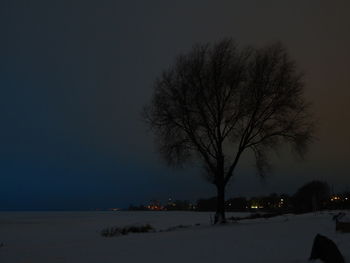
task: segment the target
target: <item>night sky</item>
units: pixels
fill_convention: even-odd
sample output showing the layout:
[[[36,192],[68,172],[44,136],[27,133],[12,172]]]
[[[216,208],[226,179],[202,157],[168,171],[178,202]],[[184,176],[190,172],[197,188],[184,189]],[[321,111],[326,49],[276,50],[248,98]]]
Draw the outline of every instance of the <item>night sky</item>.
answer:
[[[291,55],[305,73],[307,99],[313,103],[313,112],[318,121],[317,140],[312,146],[304,161],[296,160],[286,149],[273,156],[273,173],[264,180],[257,178],[250,155],[245,155],[227,192],[227,196],[245,195],[250,196],[275,192],[292,194],[301,184],[314,179],[325,180],[337,191],[350,190],[350,1],[308,0],[276,1],[231,1],[180,0],[174,1],[97,1],[87,0],[33,1],[2,0],[0,4],[0,193],[0,210],[43,209],[87,209],[117,207],[126,207],[131,203],[137,204],[153,199],[173,198],[195,200],[201,197],[209,197],[215,195],[215,188],[202,178],[198,167],[190,166],[183,170],[168,169],[157,153],[153,137],[141,118],[142,107],[150,101],[155,78],[173,62],[175,56],[190,49],[194,43],[218,41],[225,37],[233,37],[239,44],[260,46],[279,40],[287,46]]]

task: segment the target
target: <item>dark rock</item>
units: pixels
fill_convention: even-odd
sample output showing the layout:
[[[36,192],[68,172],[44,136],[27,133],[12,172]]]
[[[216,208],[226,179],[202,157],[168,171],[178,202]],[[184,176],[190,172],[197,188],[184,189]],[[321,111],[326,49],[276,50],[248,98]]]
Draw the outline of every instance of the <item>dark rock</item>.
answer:
[[[326,263],[343,263],[345,262],[343,257],[336,245],[333,241],[323,235],[317,234],[314,240],[311,255],[309,259],[310,260],[320,259],[322,261]]]

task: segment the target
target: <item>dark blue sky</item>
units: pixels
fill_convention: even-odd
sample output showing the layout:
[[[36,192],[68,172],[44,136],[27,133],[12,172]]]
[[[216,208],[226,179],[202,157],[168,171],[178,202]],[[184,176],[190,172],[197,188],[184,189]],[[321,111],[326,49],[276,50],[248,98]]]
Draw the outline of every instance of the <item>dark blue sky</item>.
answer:
[[[350,73],[350,33],[349,1],[312,0],[308,1],[203,1],[96,1],[87,0],[67,1],[29,1],[5,0],[0,3],[0,198],[0,209],[87,209],[101,207],[121,207],[155,198],[162,199],[169,197],[192,200],[213,195],[215,189],[201,178],[198,168],[190,167],[184,170],[172,170],[164,165],[155,151],[152,134],[148,132],[140,117],[141,109],[151,98],[153,81],[162,70],[170,65],[177,54],[187,50],[196,42],[216,41],[231,36],[241,44],[262,45],[278,40],[283,42],[306,74],[306,96],[313,104],[313,111],[319,122],[318,133],[319,140],[312,146],[304,162],[296,161],[286,150],[280,157],[274,156],[274,171],[265,182],[256,177],[248,153],[244,158],[228,190],[228,196],[255,195],[272,192],[292,193],[302,184],[311,179],[327,180],[337,191],[350,190]]]

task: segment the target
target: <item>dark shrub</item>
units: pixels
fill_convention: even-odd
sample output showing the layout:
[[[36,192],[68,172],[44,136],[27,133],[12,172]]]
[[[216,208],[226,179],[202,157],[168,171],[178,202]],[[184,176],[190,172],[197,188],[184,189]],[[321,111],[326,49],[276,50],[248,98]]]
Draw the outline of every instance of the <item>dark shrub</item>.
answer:
[[[152,232],[155,230],[154,229],[151,225],[147,224],[143,225],[137,226],[133,226],[117,227],[112,227],[106,228],[101,231],[101,235],[105,237],[111,237],[121,235],[126,235],[129,233],[143,233]]]

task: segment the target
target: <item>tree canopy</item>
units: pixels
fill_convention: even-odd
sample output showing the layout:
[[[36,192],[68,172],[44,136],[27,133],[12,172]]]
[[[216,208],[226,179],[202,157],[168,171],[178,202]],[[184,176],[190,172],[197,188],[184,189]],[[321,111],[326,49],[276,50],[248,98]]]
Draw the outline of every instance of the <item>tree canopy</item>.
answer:
[[[245,47],[241,48],[231,39],[225,39],[215,44],[196,44],[188,54],[179,55],[172,66],[163,72],[155,82],[154,89],[154,94],[150,105],[145,108],[145,116],[156,137],[156,141],[161,154],[170,165],[181,165],[192,159],[200,160],[205,169],[208,180],[218,187],[218,214],[224,221],[224,200],[225,186],[232,176],[243,152],[250,149],[254,154],[257,171],[263,176],[268,169],[269,163],[268,153],[286,143],[292,145],[298,154],[302,155],[311,140],[313,132],[313,122],[308,110],[309,104],[303,99],[303,76],[283,45],[278,43],[261,48]]]

